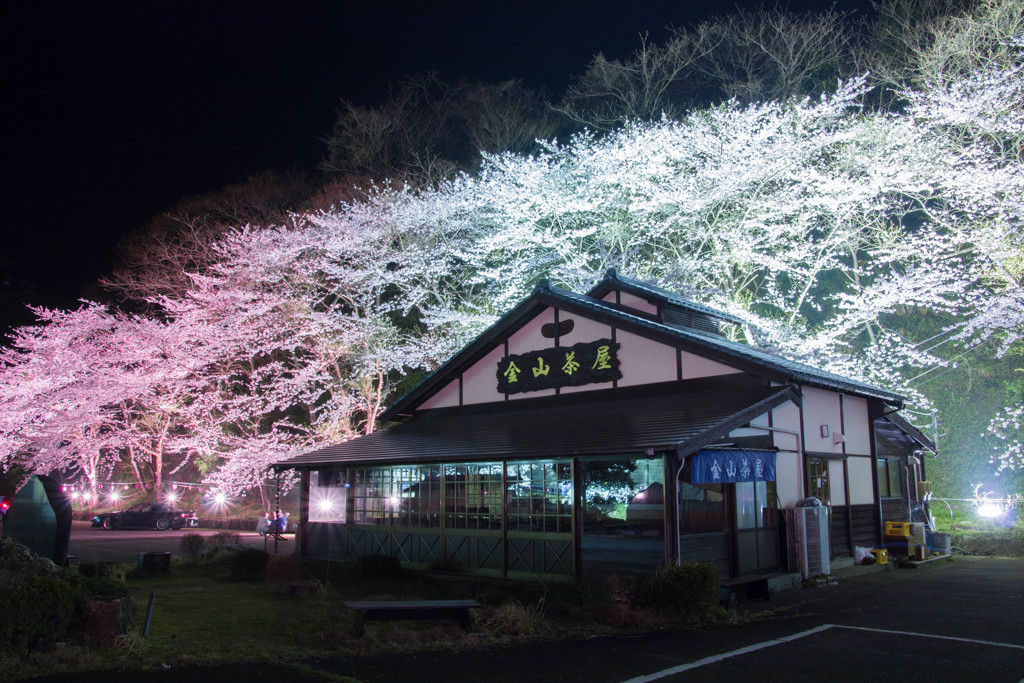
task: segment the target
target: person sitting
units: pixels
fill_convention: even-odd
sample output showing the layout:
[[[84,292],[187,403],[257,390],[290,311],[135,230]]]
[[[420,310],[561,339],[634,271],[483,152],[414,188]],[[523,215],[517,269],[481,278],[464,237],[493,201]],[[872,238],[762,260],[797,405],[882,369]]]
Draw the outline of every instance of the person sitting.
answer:
[[[287,514],[282,512],[278,509],[276,516],[274,530],[280,532],[285,532],[287,529],[287,522],[288,524]]]
[[[269,530],[271,525],[270,514],[269,512],[265,512],[263,516],[258,519],[256,526],[256,533],[263,535]]]

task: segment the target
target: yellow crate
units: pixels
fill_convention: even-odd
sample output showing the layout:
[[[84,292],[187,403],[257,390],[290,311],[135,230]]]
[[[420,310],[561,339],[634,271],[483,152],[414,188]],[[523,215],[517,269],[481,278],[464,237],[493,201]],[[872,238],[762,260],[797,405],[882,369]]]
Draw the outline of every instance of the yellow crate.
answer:
[[[911,534],[909,522],[885,522],[885,535],[904,536],[910,536]]]
[[[869,550],[876,557],[876,564],[888,564],[888,551],[884,548],[873,548]]]

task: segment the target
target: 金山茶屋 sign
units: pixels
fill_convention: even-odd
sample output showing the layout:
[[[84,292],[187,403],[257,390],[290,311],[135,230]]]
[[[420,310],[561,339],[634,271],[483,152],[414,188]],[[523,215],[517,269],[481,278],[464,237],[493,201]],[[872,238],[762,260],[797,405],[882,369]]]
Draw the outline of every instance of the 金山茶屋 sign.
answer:
[[[768,481],[776,481],[776,453],[772,451],[751,451],[741,450],[733,451],[705,449],[692,456],[691,469],[691,484],[705,484]]]
[[[619,344],[611,340],[603,339],[592,342],[576,344],[570,347],[557,347],[515,355],[509,355],[499,360],[497,370],[498,392],[510,394],[554,388],[607,382],[621,379],[618,355]]]

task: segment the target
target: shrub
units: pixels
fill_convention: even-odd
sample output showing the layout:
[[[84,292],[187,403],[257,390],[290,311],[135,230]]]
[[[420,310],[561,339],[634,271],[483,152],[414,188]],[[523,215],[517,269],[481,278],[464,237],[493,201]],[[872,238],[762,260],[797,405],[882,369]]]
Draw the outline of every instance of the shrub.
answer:
[[[91,577],[103,579],[109,579],[121,583],[125,582],[127,575],[131,565],[125,563],[111,562],[100,562],[96,563],[82,563],[79,567],[79,573],[87,577]]]
[[[122,598],[130,596],[125,582],[109,578],[81,575],[81,574],[72,576],[71,585],[77,588],[83,596],[95,598]]]
[[[193,562],[197,562],[199,557],[203,550],[206,540],[203,536],[197,533],[186,533],[179,539],[179,548],[183,553],[191,558]]]
[[[402,574],[402,569],[400,561],[396,557],[384,555],[362,555],[356,558],[356,567],[359,574],[363,578],[399,578]]]
[[[0,650],[22,652],[39,643],[59,641],[70,636],[78,624],[76,616],[81,598],[77,590],[68,581],[48,576],[37,576],[23,577],[15,583],[9,575],[0,587],[0,613],[3,617],[0,621]]]
[[[264,551],[252,548],[246,548],[232,555],[230,561],[230,572],[233,577],[244,580],[259,580],[264,577],[269,557]]]
[[[720,581],[718,572],[712,564],[705,562],[696,562],[663,568],[643,582],[636,596],[639,605],[655,610],[661,616],[684,622],[703,621],[709,612],[720,602]]]
[[[543,632],[546,628],[544,617],[544,601],[531,605],[525,605],[516,599],[503,604],[492,611],[483,623],[483,627],[487,632],[498,635],[536,635]]]
[[[228,531],[220,531],[211,536],[207,541],[209,547],[211,552],[215,552],[224,546],[237,545],[240,543],[241,537],[238,532]]]

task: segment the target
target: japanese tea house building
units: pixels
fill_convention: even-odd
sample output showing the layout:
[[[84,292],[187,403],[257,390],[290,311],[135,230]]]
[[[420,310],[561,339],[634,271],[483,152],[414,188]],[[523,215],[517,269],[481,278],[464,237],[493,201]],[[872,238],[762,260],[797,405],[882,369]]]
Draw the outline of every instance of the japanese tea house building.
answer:
[[[802,541],[781,512],[812,496],[828,508],[827,556],[850,557],[855,546],[871,547],[882,542],[883,521],[908,521],[924,470],[920,451],[934,448],[927,438],[896,414],[904,400],[894,393],[729,341],[719,330],[721,324],[740,324],[738,319],[611,271],[585,296],[541,283],[531,295],[382,414],[385,429],[276,464],[276,470],[297,469],[301,482],[297,553],[316,558],[349,558],[363,554],[395,555],[405,566],[511,577],[598,578],[614,573],[648,573],[665,564],[701,559],[715,563],[723,577],[785,571]]]

